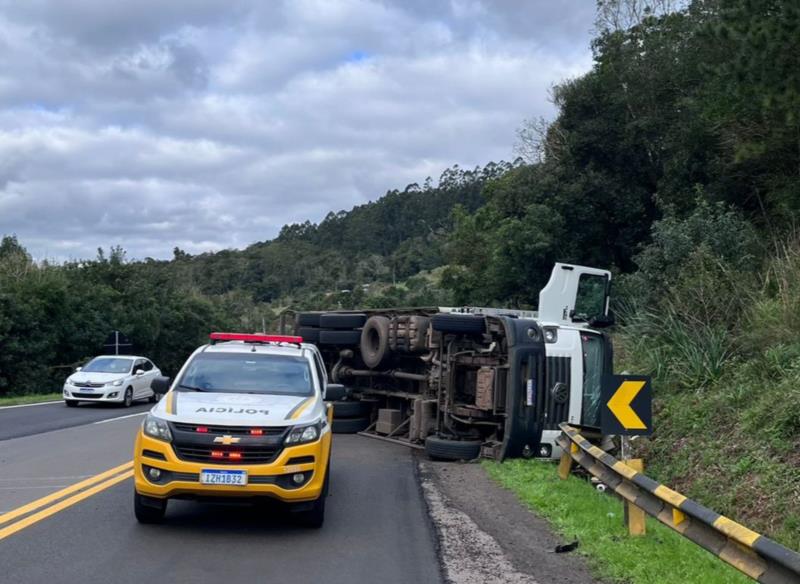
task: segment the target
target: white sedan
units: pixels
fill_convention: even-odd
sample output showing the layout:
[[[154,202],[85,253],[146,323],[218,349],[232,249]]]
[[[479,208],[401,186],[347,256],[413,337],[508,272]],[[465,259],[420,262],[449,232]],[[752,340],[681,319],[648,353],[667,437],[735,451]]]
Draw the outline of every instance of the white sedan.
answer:
[[[98,356],[67,378],[63,388],[63,395],[66,406],[75,407],[80,402],[109,402],[121,404],[128,408],[135,400],[147,399],[153,402],[157,401],[159,396],[153,392],[150,386],[152,379],[161,376],[161,372],[149,359],[138,356]]]

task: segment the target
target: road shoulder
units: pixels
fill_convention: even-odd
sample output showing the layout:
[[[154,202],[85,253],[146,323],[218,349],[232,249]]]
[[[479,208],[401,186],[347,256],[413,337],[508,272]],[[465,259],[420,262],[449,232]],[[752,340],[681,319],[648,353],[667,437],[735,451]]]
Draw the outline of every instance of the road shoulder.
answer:
[[[513,493],[503,488],[490,478],[480,464],[432,462],[420,456],[418,460],[421,485],[439,541],[440,555],[445,581],[454,584],[537,584],[597,584],[581,556],[569,553],[554,554],[555,546],[565,543],[552,532],[546,521],[530,512]]]

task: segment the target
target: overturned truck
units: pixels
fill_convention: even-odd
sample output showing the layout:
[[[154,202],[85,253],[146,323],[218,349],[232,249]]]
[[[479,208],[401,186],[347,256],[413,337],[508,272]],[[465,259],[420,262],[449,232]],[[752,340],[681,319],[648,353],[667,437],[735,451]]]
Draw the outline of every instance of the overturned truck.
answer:
[[[328,395],[334,402],[334,431],[355,432],[424,449],[434,458],[451,459],[530,457],[555,458],[561,455],[555,441],[560,421],[599,428],[601,386],[603,375],[612,373],[612,349],[608,335],[601,330],[613,322],[609,315],[610,272],[576,265],[556,264],[547,285],[540,291],[538,311],[470,307],[450,308],[392,308],[363,311],[303,312],[294,314],[293,333],[318,346],[325,362],[318,365],[330,382],[344,385],[348,389],[340,395]]]

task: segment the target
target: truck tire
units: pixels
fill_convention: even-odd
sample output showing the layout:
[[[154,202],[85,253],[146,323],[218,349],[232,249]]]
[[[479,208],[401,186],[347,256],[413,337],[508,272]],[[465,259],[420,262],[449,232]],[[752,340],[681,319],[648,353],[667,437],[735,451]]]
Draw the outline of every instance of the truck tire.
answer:
[[[336,402],[342,400],[348,393],[348,388],[344,385],[333,383],[329,383],[326,387],[325,401],[332,402]]]
[[[428,436],[425,441],[425,451],[431,459],[438,460],[474,460],[480,456],[482,442],[478,440],[469,440],[467,441],[447,439],[435,436]]]
[[[361,336],[361,332],[356,330],[321,330],[319,333],[319,344],[325,345],[348,346],[357,346],[360,342]]]
[[[334,419],[332,423],[332,431],[336,434],[353,434],[365,430],[370,424],[370,419],[366,417],[361,418],[339,419]]]
[[[366,416],[370,413],[370,404],[363,403],[360,401],[336,401],[332,403],[334,420],[352,418],[356,418]]]
[[[366,322],[361,332],[360,345],[361,356],[365,364],[371,369],[378,368],[388,355],[390,351],[389,346],[389,332],[390,320],[382,316],[372,316]]]
[[[298,314],[296,320],[298,327],[311,327],[320,328],[320,317],[322,313],[316,312],[304,312]]]
[[[304,342],[315,343],[319,343],[319,337],[320,329],[311,327],[298,327],[297,334],[302,338]]]
[[[485,320],[482,316],[440,313],[433,316],[431,320],[431,325],[434,330],[445,333],[466,334],[482,334],[486,332]]]
[[[364,325],[368,317],[362,313],[323,313],[319,319],[319,327],[329,329],[342,329],[342,330],[359,328]]]

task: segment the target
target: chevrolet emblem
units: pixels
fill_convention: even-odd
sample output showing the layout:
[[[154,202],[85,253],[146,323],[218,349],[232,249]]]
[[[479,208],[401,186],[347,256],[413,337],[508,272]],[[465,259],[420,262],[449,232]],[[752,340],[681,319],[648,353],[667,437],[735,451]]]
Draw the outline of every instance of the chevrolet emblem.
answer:
[[[235,437],[228,435],[223,436],[214,438],[214,443],[218,444],[229,445],[239,443],[241,439],[237,437]]]

